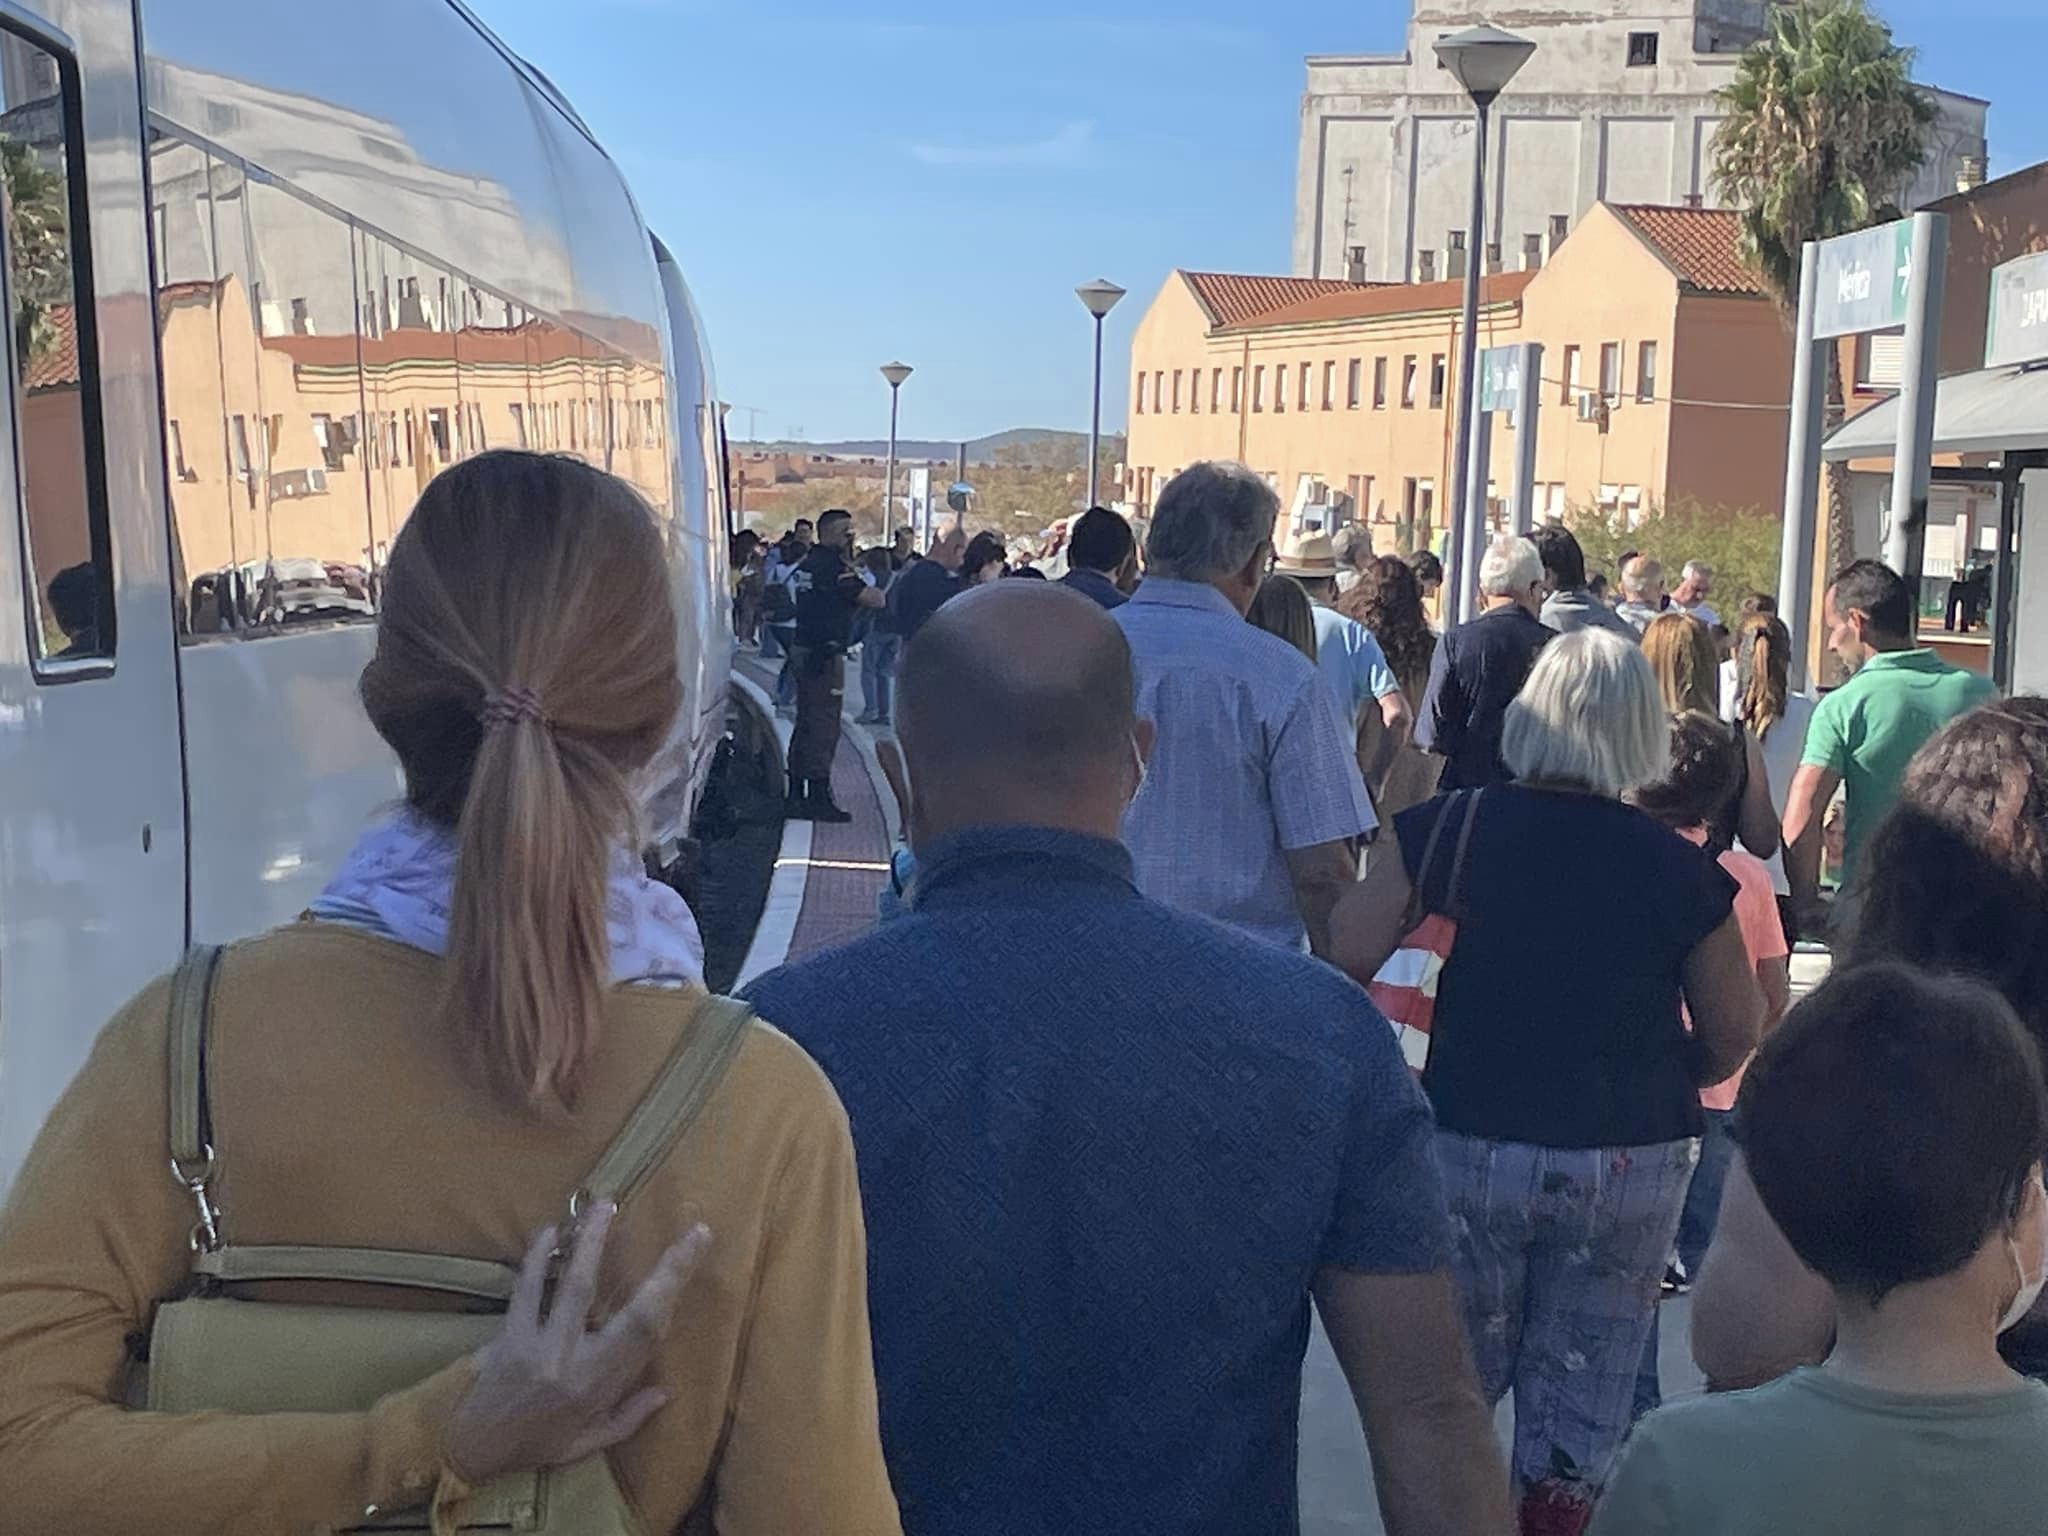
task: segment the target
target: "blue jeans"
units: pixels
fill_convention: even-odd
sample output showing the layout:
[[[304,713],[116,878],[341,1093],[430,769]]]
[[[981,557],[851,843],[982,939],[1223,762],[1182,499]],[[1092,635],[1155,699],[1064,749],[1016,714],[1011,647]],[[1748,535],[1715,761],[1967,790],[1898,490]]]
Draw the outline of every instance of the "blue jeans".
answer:
[[[777,659],[785,653],[786,648],[782,641],[783,632],[775,626],[763,623],[758,628],[759,655],[764,659]]]
[[[763,629],[764,635],[774,638],[783,657],[774,692],[774,702],[779,707],[792,707],[796,704],[797,678],[793,666],[794,624]],[[765,655],[767,645],[764,639],[763,647]]]
[[[1634,1388],[1698,1148],[1692,1140],[1627,1148],[1556,1149],[1437,1133],[1436,1149],[1452,1221],[1453,1263],[1479,1378],[1491,1404],[1514,1390],[1516,1423],[1511,1470],[1525,1507],[1591,1507],[1630,1428]]]
[[[885,724],[891,722],[893,683],[902,644],[901,635],[885,634],[870,630],[862,644],[862,661],[861,670],[865,718]]]

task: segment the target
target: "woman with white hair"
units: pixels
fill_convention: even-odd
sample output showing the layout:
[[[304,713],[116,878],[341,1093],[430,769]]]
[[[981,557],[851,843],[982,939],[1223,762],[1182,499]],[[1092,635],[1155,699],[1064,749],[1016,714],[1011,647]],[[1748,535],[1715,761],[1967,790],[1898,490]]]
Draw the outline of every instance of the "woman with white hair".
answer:
[[[1384,859],[1333,915],[1333,958],[1361,982],[1375,976],[1423,913],[1453,918],[1458,933],[1437,985],[1424,1087],[1432,1101],[1469,1338],[1492,1401],[1514,1389],[1517,1419],[1513,1461],[1524,1532],[1580,1531],[1630,1425],[1633,1387],[1702,1133],[1698,1089],[1733,1075],[1756,1043],[1762,1006],[1733,912],[1734,882],[1688,843],[1622,799],[1666,772],[1669,728],[1657,684],[1639,649],[1607,631],[1582,630],[1547,645],[1506,715],[1500,751],[1514,781],[1437,797],[1394,818],[1398,858]]]

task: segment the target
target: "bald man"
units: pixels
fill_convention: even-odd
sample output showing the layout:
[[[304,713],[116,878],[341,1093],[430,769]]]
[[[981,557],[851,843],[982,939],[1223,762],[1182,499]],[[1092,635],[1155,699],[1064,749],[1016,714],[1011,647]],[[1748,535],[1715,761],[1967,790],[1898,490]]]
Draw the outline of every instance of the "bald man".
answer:
[[[754,983],[751,1000],[823,1065],[849,1112],[859,1163],[883,1438],[907,1536],[1029,1531],[1297,1536],[1297,1423],[1310,1297],[1321,1311],[1365,1424],[1387,1530],[1395,1536],[1508,1532],[1507,1476],[1469,1362],[1452,1286],[1431,1118],[1387,1027],[1360,990],[1314,959],[1140,896],[1118,829],[1142,783],[1153,732],[1135,713],[1132,656],[1118,627],[1096,603],[1054,584],[997,582],[961,595],[938,612],[903,656],[899,712],[917,868],[908,914],[871,935]]]

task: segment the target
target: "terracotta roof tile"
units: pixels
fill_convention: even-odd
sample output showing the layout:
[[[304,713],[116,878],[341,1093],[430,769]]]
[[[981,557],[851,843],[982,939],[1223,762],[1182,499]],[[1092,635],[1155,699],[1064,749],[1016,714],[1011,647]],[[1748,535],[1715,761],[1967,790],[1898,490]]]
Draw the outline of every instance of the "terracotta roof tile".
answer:
[[[1343,291],[1305,298],[1291,305],[1258,315],[1241,329],[1324,323],[1457,310],[1462,302],[1463,282],[1462,278],[1423,284],[1347,285]],[[1482,279],[1481,302],[1489,305],[1516,301],[1538,273],[1531,271],[1493,274]]]
[[[1224,329],[1240,326],[1271,311],[1282,309],[1310,298],[1340,292],[1361,291],[1385,285],[1357,284],[1342,280],[1225,273],[1183,271],[1183,275],[1217,328]]]
[[[24,384],[31,391],[74,386],[81,382],[75,308],[71,304],[52,305],[47,316],[50,345],[34,353],[29,359]]]
[[[1690,288],[1707,293],[1759,295],[1766,293],[1761,276],[1744,260],[1740,247],[1739,216],[1734,210],[1645,205],[1608,205]]]

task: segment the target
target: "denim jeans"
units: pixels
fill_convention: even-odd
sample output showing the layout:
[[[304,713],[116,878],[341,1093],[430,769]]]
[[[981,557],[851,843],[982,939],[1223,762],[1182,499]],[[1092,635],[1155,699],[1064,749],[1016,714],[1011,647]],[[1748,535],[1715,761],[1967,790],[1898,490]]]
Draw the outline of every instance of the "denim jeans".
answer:
[[[1516,1421],[1512,1465],[1526,1530],[1581,1530],[1628,1432],[1638,1372],[1698,1149],[1692,1140],[1627,1148],[1557,1149],[1438,1133],[1436,1147],[1452,1221],[1454,1263],[1466,1325],[1483,1389],[1493,1404],[1513,1389]]]
[[[862,645],[861,669],[864,715],[872,721],[886,724],[891,722],[893,683],[902,644],[901,635],[885,634],[870,630]]]
[[[784,635],[788,632],[786,628],[765,623],[758,626],[758,638],[761,656],[764,660],[780,658],[785,652],[786,648],[783,642]]]
[[[764,627],[763,634],[776,640],[783,658],[774,693],[774,702],[779,707],[794,707],[797,695],[797,676],[794,669],[793,654],[795,625],[786,626]],[[768,649],[764,639],[763,654]]]

